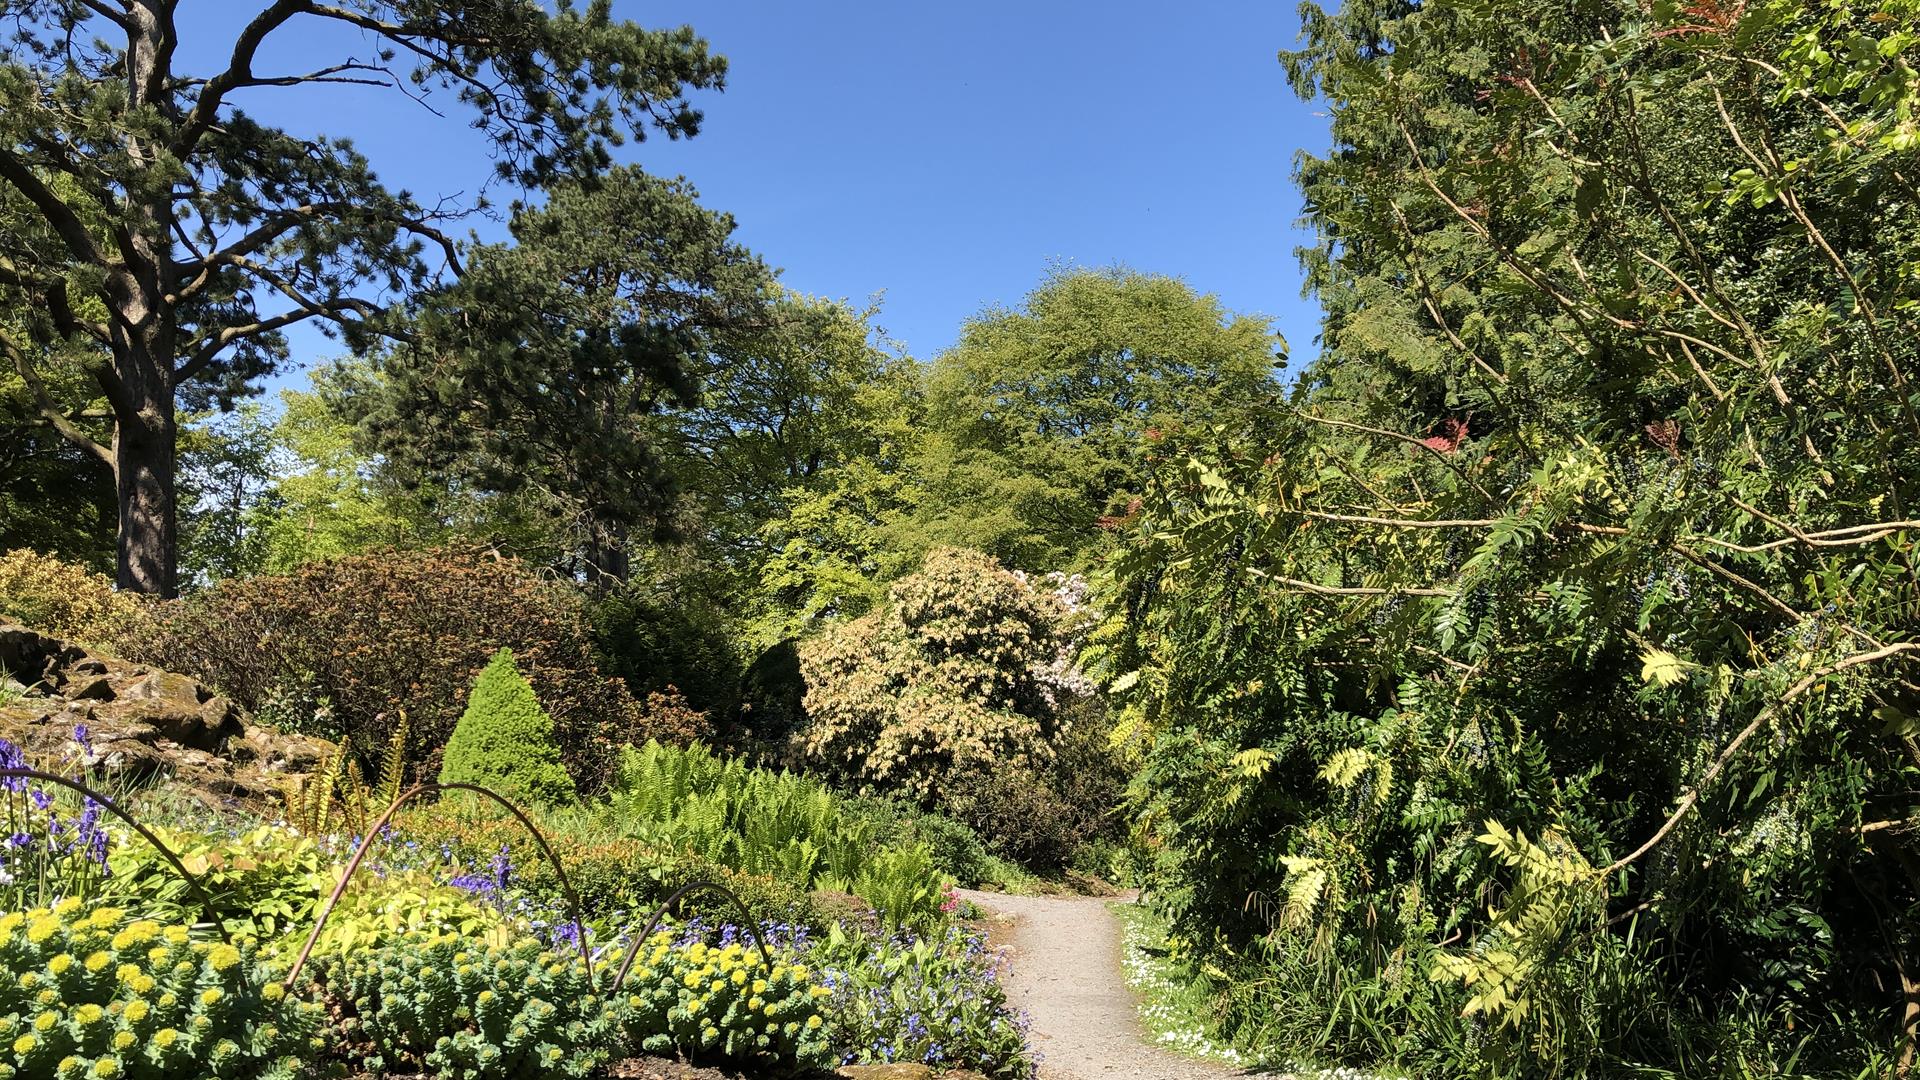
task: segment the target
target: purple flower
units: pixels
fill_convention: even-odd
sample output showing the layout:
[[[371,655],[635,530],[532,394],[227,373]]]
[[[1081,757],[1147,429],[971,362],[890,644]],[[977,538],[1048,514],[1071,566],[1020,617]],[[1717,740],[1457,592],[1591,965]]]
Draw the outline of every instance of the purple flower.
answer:
[[[511,868],[509,849],[507,845],[503,843],[499,851],[490,862],[490,869],[493,875],[495,888],[502,891],[506,888]]]
[[[0,738],[0,770],[24,769],[29,768],[23,753],[14,743]],[[0,777],[0,787],[17,794],[25,790],[27,780],[23,777]]]
[[[44,812],[51,809],[53,802],[52,795],[41,789],[35,788],[28,791],[29,797],[35,809]]]
[[[74,726],[72,739],[86,755],[91,756],[93,752],[93,748],[91,744],[87,725],[83,723]]]
[[[25,832],[15,832],[7,839],[7,846],[12,849],[29,849],[36,843],[34,837]]]

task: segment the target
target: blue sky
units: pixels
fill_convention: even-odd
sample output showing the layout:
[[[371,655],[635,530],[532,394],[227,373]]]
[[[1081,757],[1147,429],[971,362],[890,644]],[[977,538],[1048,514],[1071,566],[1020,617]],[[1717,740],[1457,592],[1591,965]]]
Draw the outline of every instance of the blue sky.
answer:
[[[709,205],[735,214],[741,238],[779,268],[790,288],[859,302],[884,292],[879,323],[917,357],[928,358],[953,342],[962,320],[990,305],[1017,303],[1054,264],[1130,267],[1179,276],[1236,310],[1268,315],[1293,348],[1295,371],[1312,352],[1316,310],[1302,297],[1293,249],[1306,238],[1292,226],[1302,203],[1289,178],[1295,151],[1324,149],[1327,122],[1287,90],[1274,54],[1294,43],[1298,24],[1288,3],[1188,2],[795,3],[772,0],[630,1],[616,3],[616,13],[654,26],[690,23],[732,62],[727,91],[699,96],[708,119],[703,135],[682,143],[656,138],[621,152],[659,175],[686,175]],[[260,118],[300,132],[351,135],[386,181],[425,196],[475,190],[489,170],[485,152],[456,111],[443,120],[388,91],[331,86],[298,91],[254,90],[239,103]],[[190,2],[182,53],[210,68],[218,53],[199,50],[231,42],[233,8]],[[305,70],[346,42],[326,29],[286,35],[255,69]],[[302,360],[335,355],[339,347],[307,329],[294,336]],[[477,221],[482,236],[499,236],[498,224]]]

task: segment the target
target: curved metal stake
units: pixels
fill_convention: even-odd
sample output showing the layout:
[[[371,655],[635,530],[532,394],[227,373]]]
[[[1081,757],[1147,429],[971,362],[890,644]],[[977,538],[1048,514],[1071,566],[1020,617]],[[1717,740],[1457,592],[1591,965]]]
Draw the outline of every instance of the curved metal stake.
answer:
[[[553,866],[567,902],[574,926],[580,931],[576,943],[590,993],[600,996],[595,980],[578,899],[568,879],[564,868],[541,832],[521,808],[498,793],[477,784],[422,782],[402,793],[367,831],[333,890],[319,912],[314,926],[286,977],[285,983],[292,987],[309,958],[326,923],[373,843],[403,805],[419,795],[446,790],[465,790],[486,796],[506,809],[529,831],[548,860]]]
[[[0,769],[0,778],[23,778],[49,782],[76,792],[98,804],[131,827],[161,854],[166,861],[182,876],[200,897],[204,914],[224,942],[231,944],[231,938],[222,921],[218,918],[213,899],[197,876],[187,869],[179,858],[147,828],[111,800],[82,783],[54,774],[31,768]]]
[[[655,910],[641,933],[635,938],[627,951],[608,994],[618,993],[637,957],[639,951],[670,908],[681,898],[696,891],[704,890],[718,892],[730,900],[743,917],[742,928],[751,932],[764,961],[769,969],[775,965],[761,933],[743,902],[729,889],[714,882],[696,881],[680,888],[668,896]]]

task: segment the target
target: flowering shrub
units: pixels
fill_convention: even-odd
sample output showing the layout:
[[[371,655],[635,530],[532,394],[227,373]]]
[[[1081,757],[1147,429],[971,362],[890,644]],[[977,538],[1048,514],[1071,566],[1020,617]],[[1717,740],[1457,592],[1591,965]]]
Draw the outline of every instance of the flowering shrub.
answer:
[[[1011,1010],[997,976],[1000,956],[987,949],[983,934],[952,925],[939,934],[889,933],[844,922],[835,925],[807,954],[832,992],[832,1050],[841,1064],[919,1062],[938,1069],[967,1068],[995,1077],[1032,1077],[1035,1062],[1026,1041],[1027,1019]]]
[[[486,1080],[538,1076],[584,1077],[594,1075],[621,1047],[621,1031],[595,999],[580,961],[550,952],[529,938],[494,945],[451,933],[413,932],[392,937],[376,947],[355,949],[324,962],[314,978],[342,1015],[336,1027],[336,1047],[362,1068],[377,1075],[421,1071],[452,1080]]]
[[[122,909],[102,907],[90,909],[72,898],[52,907],[0,915],[0,968],[11,976],[0,980],[0,1077],[118,1078],[291,1077],[300,1074],[299,1056],[316,1048],[320,1006],[294,999],[244,947],[190,940],[187,927],[127,918]]]
[[[833,991],[813,981],[805,964],[777,961],[770,969],[758,950],[733,940],[714,948],[703,941],[677,942],[673,933],[662,930],[645,942],[614,1007],[633,1046],[648,1053],[695,1052],[720,1055],[738,1062],[764,1060],[805,1067],[822,1067],[831,1059],[822,1004]]]
[[[17,621],[45,634],[89,646],[106,644],[138,622],[142,610],[133,598],[116,592],[110,579],[81,566],[23,548],[0,554],[0,616]]]
[[[929,554],[921,572],[894,584],[886,607],[829,629],[799,646],[808,723],[801,745],[809,759],[848,781],[904,791],[922,802],[934,802],[948,773],[1044,760],[1056,732],[1057,688],[1045,674],[1056,659],[1068,615],[1061,601],[978,552],[944,549]]]

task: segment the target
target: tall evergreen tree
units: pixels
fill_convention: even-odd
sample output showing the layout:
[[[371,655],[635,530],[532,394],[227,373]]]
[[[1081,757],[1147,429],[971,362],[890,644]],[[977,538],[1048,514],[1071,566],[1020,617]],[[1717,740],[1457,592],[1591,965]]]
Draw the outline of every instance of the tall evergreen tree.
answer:
[[[392,299],[428,282],[437,271],[428,249],[457,269],[457,251],[441,228],[457,209],[386,187],[350,143],[334,137],[305,138],[257,122],[235,103],[241,93],[316,93],[329,84],[376,85],[410,96],[443,95],[469,110],[497,156],[497,172],[512,183],[541,186],[562,175],[589,177],[607,168],[609,147],[654,127],[674,137],[696,133],[701,118],[683,97],[688,88],[718,87],[726,68],[689,29],[653,31],[612,19],[608,0],[550,8],[530,0],[358,0],[351,4],[278,0],[246,12],[215,71],[185,70],[177,3],[168,0],[13,0],[0,6],[10,29],[0,82],[0,301],[39,312],[33,347],[6,347],[14,366],[38,372],[51,342],[97,352],[89,371],[113,416],[111,446],[80,425],[56,424],[59,432],[114,469],[119,526],[118,579],[123,587],[170,595],[177,585],[176,411],[233,401],[286,356],[285,327],[313,319],[364,345]],[[308,71],[258,70],[271,45],[323,25],[360,32],[365,50],[315,58]],[[38,400],[43,418],[60,413],[60,402]]]

